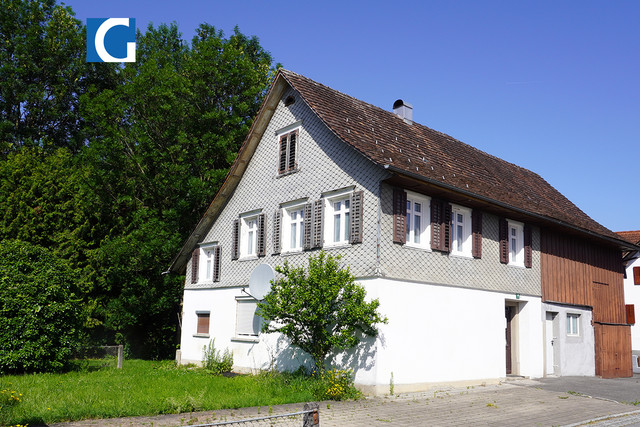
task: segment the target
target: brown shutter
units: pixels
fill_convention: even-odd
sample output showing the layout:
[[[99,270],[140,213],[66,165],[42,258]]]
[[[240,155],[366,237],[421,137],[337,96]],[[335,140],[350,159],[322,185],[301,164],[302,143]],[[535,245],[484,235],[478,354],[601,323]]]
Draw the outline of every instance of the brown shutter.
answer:
[[[304,205],[303,232],[303,246],[304,250],[310,250],[313,245],[313,223],[312,219],[313,207],[313,203],[307,203]]]
[[[634,285],[640,285],[640,267],[633,267]]]
[[[266,225],[265,214],[260,214],[257,218],[258,225],[257,244],[257,256],[265,256],[266,252]]]
[[[508,234],[508,223],[506,219],[500,217],[499,224],[499,236],[500,258],[500,262],[508,265],[509,259]]]
[[[289,139],[288,165],[287,166],[289,171],[295,170],[297,166],[296,157],[297,146],[298,138],[297,139],[298,134],[297,131],[290,134]]]
[[[403,190],[399,188],[394,188],[393,191],[393,243],[406,244],[406,220],[407,198],[407,193]]]
[[[632,325],[630,324],[635,324],[635,312],[634,305],[632,304],[628,304],[625,306],[626,310],[626,323]]]
[[[239,258],[240,242],[239,243],[240,235],[240,221],[241,220],[237,219],[233,221],[232,236],[232,260],[236,260]]]
[[[452,206],[448,203],[443,203],[443,212],[442,219],[443,219],[441,228],[442,232],[442,242],[443,244],[442,251],[447,252],[451,252],[452,242],[452,231],[451,233],[452,225]]]
[[[274,214],[273,227],[273,253],[278,255],[281,251],[281,225],[282,211],[281,209],[277,209]]]
[[[192,262],[191,266],[192,268],[191,283],[197,283],[198,281],[199,259],[200,252],[200,248],[196,248],[192,253]]]
[[[472,257],[480,259],[482,256],[482,212],[476,209],[472,211]]]
[[[197,313],[197,334],[208,334],[209,332],[210,317],[210,313]]]
[[[215,282],[219,282],[220,280],[220,276],[221,254],[221,248],[219,245],[214,247],[214,258],[213,277],[213,281]]]
[[[314,202],[313,211],[313,229],[312,248],[321,248],[323,245],[323,223],[324,201],[323,199],[319,199]]]
[[[278,173],[281,174],[285,172],[287,165],[287,136],[283,135],[280,139],[279,148],[279,160]]]
[[[431,199],[431,205],[430,209],[431,219],[431,248],[434,250],[442,250],[443,246],[442,238],[443,238],[442,224],[443,220],[442,216],[443,212],[443,207],[442,209],[443,201],[436,199]]]
[[[529,225],[525,224],[524,227],[524,264],[526,268],[532,268],[532,231]]]
[[[357,192],[353,192],[350,196],[350,226],[349,243],[354,244],[362,243],[363,237],[363,191],[359,191]]]

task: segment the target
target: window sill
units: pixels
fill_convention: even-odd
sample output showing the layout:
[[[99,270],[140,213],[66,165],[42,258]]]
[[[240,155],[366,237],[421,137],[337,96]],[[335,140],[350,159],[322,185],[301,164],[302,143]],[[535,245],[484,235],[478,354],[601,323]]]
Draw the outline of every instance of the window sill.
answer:
[[[463,253],[452,253],[454,252],[450,253],[450,256],[458,258],[469,259],[474,259],[474,258],[471,254]]]
[[[509,263],[507,264],[509,267],[513,267],[521,269],[525,269],[527,268],[523,265],[525,264],[517,263]]]
[[[348,243],[331,244],[327,244],[322,247],[322,249],[328,250],[341,249],[348,248],[352,246],[351,244],[347,242]]]
[[[260,339],[256,336],[235,336],[231,338],[231,341],[241,342],[254,343],[258,343]]]
[[[210,335],[208,334],[194,334],[193,337],[198,338],[210,338]]]
[[[293,255],[302,254],[303,252],[303,250],[299,249],[301,250],[295,250],[283,251],[279,254],[282,256],[289,256]]]
[[[291,175],[300,171],[300,169],[299,167],[293,170],[292,170],[277,174],[276,178],[283,178],[283,177]]]
[[[238,261],[248,261],[257,260],[260,258],[256,255],[249,255],[251,256],[246,256],[238,258]]]
[[[414,244],[405,244],[401,246],[406,249],[424,252],[432,252],[432,249],[429,247],[413,245]]]

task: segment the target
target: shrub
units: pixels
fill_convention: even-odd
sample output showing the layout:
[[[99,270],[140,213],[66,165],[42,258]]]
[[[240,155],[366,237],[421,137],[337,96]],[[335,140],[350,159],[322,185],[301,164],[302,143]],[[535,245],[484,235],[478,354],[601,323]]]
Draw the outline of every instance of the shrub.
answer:
[[[349,370],[332,369],[327,371],[317,371],[313,373],[316,379],[316,383],[314,391],[314,398],[321,400],[335,400],[356,399],[361,397],[361,393],[354,385],[353,371]]]
[[[0,373],[47,372],[63,370],[69,363],[70,354],[79,346],[82,321],[82,313],[79,302],[74,293],[75,281],[73,273],[66,263],[44,248],[20,241],[1,241],[0,246]]]
[[[215,339],[212,339],[208,347],[204,345],[203,354],[203,368],[216,375],[231,371],[233,364],[233,355],[229,349],[225,349],[223,354],[220,354],[220,351],[215,348]]]

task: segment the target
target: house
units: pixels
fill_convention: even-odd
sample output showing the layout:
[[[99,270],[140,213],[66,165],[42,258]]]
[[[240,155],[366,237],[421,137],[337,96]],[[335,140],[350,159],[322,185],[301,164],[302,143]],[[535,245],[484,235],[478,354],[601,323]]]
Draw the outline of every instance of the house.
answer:
[[[636,323],[635,318],[635,306],[640,307],[640,251],[630,251],[625,253],[624,260],[626,267],[624,279],[624,288],[627,318],[627,323],[631,324],[632,357],[633,373],[640,373],[640,324]],[[616,232],[624,239],[639,246],[640,242],[640,230],[635,231],[630,231]]]
[[[214,337],[216,347],[232,349],[236,369],[294,369],[310,360],[280,336],[259,334],[260,319],[255,316],[256,301],[247,290],[250,281],[269,276],[255,273],[288,261],[294,265],[306,265],[306,258],[320,248],[340,255],[371,298],[378,298],[389,323],[380,327],[380,335],[336,360],[355,371],[355,384],[370,392],[387,392],[392,375],[396,391],[421,390],[440,383],[466,384],[500,380],[511,374],[535,378],[547,375],[599,375],[607,377],[631,375],[630,340],[624,305],[622,251],[640,249],[591,219],[538,175],[412,121],[412,105],[396,100],[392,112],[365,103],[288,70],[279,71],[222,187],[171,266],[171,270],[185,275],[180,358],[183,363],[201,361],[203,347]]]

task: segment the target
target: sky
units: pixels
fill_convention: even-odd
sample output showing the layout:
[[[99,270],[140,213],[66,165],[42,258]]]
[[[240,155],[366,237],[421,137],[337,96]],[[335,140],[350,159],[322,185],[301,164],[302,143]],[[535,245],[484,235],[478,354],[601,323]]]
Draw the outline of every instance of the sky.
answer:
[[[65,0],[79,19],[122,17],[135,18],[137,28],[144,32],[149,24],[176,23],[185,40],[190,42],[199,24],[208,23],[230,35],[237,24],[242,34],[258,37],[263,48],[285,68],[364,101],[390,111],[396,98],[412,104],[414,121],[447,134],[488,153],[536,172],[595,220],[613,231],[640,230],[640,194],[636,194],[640,159],[640,0],[438,1],[291,1],[139,0]]]

